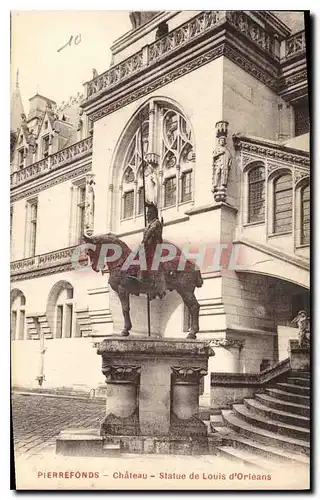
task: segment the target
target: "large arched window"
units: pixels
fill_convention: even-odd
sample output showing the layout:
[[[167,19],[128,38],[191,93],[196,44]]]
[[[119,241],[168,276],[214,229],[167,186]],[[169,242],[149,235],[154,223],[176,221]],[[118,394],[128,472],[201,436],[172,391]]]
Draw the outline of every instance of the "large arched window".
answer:
[[[193,164],[195,160],[194,143],[191,128],[185,116],[173,106],[163,102],[151,100],[139,113],[135,120],[130,125],[128,131],[129,137],[125,138],[127,146],[123,158],[123,162],[120,187],[122,194],[121,219],[126,219],[138,216],[143,214],[144,200],[142,169],[142,150],[146,166],[149,162],[153,164],[159,182],[158,205],[161,209],[192,201],[194,195],[193,190]]]
[[[292,229],[293,195],[292,178],[291,174],[283,174],[275,179],[274,184],[274,233],[290,232]]]
[[[265,166],[255,166],[249,170],[248,175],[248,223],[259,222],[263,222],[265,219]]]
[[[13,290],[11,293],[11,340],[23,340],[25,337],[26,322],[25,321],[25,312],[26,300],[24,294],[19,290]]]
[[[309,244],[310,240],[310,185],[308,184],[301,189],[301,245],[305,245]]]
[[[48,298],[47,311],[46,311],[48,322],[54,338],[69,338],[73,336],[73,332],[75,332],[74,323],[74,290],[71,284],[66,281],[60,281],[55,284],[50,293]]]

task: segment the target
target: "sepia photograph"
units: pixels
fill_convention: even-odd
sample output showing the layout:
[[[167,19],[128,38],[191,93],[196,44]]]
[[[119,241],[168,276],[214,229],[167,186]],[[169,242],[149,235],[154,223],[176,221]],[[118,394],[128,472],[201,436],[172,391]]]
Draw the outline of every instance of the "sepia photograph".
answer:
[[[310,209],[310,85],[311,20],[309,10],[139,10],[11,10],[10,57],[10,317],[12,490],[151,490],[310,491],[311,446],[310,433],[311,408]]]

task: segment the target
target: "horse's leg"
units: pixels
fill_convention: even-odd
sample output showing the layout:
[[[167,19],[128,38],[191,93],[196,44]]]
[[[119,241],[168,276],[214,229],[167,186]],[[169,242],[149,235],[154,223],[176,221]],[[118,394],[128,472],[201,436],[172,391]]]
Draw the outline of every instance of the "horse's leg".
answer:
[[[181,294],[181,296],[185,305],[186,305],[190,313],[191,317],[191,328],[187,338],[192,339],[196,339],[196,335],[199,330],[199,314],[200,306],[194,294],[194,290],[193,292],[181,290],[177,292]]]
[[[132,327],[132,325],[130,317],[130,300],[129,298],[130,296],[127,290],[125,290],[122,286],[118,286],[118,295],[121,302],[122,309],[124,320],[124,328],[121,333],[122,336],[128,336]]]

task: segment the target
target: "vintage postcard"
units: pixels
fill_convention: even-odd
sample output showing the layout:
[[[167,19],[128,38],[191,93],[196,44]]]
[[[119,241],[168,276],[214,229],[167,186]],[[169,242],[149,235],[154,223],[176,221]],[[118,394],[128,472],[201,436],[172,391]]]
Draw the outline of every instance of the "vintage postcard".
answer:
[[[310,311],[309,292],[310,196],[309,108],[308,95],[309,12],[297,11],[192,10],[150,11],[33,11],[11,12],[10,234],[11,238],[11,387],[14,465],[13,488],[25,490],[310,490]]]

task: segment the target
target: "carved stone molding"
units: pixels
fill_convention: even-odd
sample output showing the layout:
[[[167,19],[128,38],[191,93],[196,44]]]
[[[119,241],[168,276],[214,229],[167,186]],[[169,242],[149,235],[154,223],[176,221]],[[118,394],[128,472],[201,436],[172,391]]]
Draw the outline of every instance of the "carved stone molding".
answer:
[[[310,175],[309,172],[303,171],[305,170],[294,169],[294,179],[295,183],[296,183],[305,178],[309,178]]]
[[[200,380],[203,376],[207,375],[207,370],[199,367],[181,367],[175,366],[171,367],[173,374],[173,383],[182,383],[199,384]]]
[[[222,347],[226,348],[230,347],[234,347],[239,349],[239,350],[243,348],[244,344],[244,340],[238,340],[222,338],[214,338],[216,339],[211,339],[209,344],[211,348]]]
[[[128,382],[133,382],[133,383],[137,382],[140,374],[141,367],[133,365],[132,366],[114,365],[104,364],[103,362],[102,372],[105,376],[107,380],[111,382],[119,382],[123,381]]]
[[[248,137],[238,135],[234,135],[233,138],[234,146],[237,151],[241,151],[244,156],[251,156],[246,154],[247,153],[252,154],[258,156],[262,156],[268,159],[271,159],[290,164],[295,165],[309,166],[309,157],[308,153],[295,154],[291,149],[281,145],[277,148],[276,146],[272,148],[268,144],[258,143]],[[257,160],[260,158],[256,158]]]

